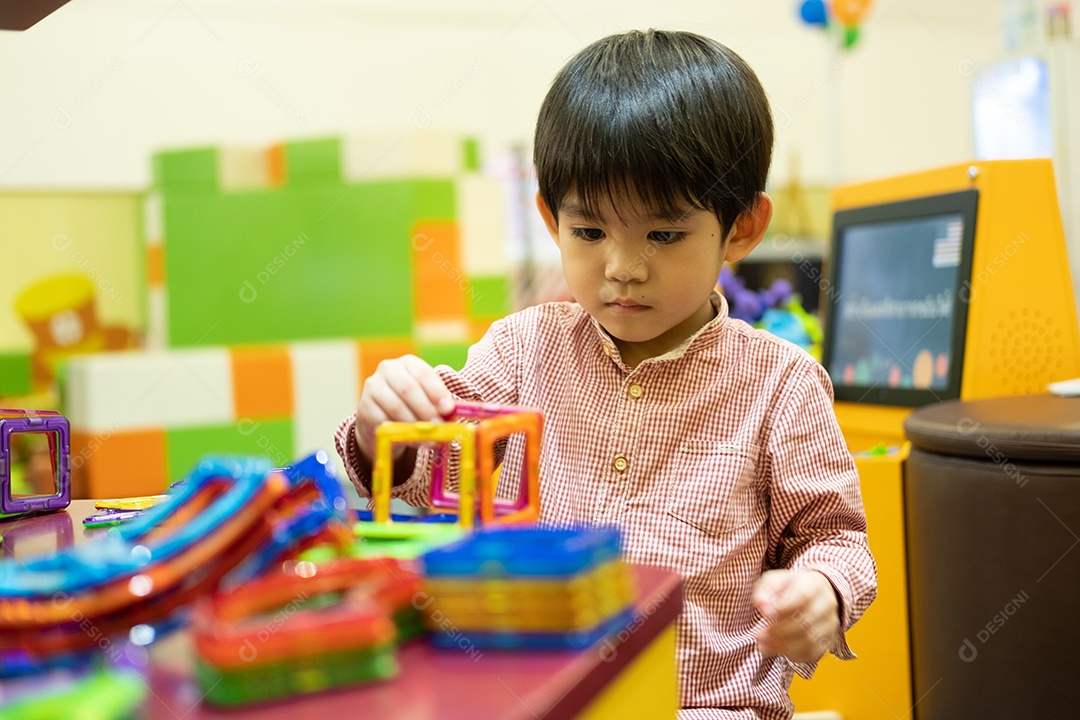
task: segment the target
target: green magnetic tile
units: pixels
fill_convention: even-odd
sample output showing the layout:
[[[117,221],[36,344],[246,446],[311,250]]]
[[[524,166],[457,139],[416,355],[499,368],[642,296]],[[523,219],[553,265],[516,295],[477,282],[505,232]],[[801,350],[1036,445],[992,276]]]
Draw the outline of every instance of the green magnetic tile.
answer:
[[[398,674],[399,666],[396,655],[396,642],[387,645],[332,652],[314,657],[305,657],[235,670],[222,670],[196,658],[196,676],[205,693],[206,700],[215,705],[238,705],[318,692],[341,686],[390,679]]]
[[[401,644],[413,638],[423,635],[425,630],[423,622],[423,617],[420,611],[414,607],[409,607],[398,610],[394,613],[393,618],[397,631],[397,643]]]
[[[213,148],[194,149],[158,152],[152,156],[154,185],[166,192],[201,193],[211,194],[217,192],[217,151]]]
[[[477,138],[471,137],[465,137],[462,142],[463,164],[466,171],[476,172],[480,170],[480,148]]]
[[[466,533],[456,524],[399,522],[389,523],[380,523],[364,521],[353,524],[353,530],[359,540],[350,547],[349,554],[354,557],[387,557],[406,560],[414,559],[433,549],[455,542]]]
[[[501,317],[507,314],[509,310],[509,279],[504,276],[474,276],[469,279],[469,288],[466,293],[469,305],[469,316],[475,318],[486,318]]]
[[[174,482],[186,476],[203,456],[209,454],[240,454],[266,457],[277,466],[286,466],[295,460],[293,446],[293,422],[287,419],[261,420],[249,427],[249,423],[237,423],[189,428],[166,429],[166,441],[169,482]]]
[[[293,189],[311,186],[322,186],[342,183],[341,160],[341,140],[337,138],[320,139],[290,142],[285,143],[285,185]]]
[[[8,700],[0,710],[0,718],[7,720],[42,720],[86,716],[102,720],[124,720],[141,716],[139,707],[146,697],[148,687],[144,678],[132,671],[96,670],[88,677],[63,683],[57,688],[26,694],[13,702]]]
[[[458,370],[464,367],[470,343],[450,343],[446,344],[420,344],[420,357],[432,366],[444,364]]]
[[[324,186],[318,189],[239,192],[220,196],[165,198],[165,262],[169,342],[170,347],[224,344],[270,343],[322,338],[411,336],[413,328],[413,274],[410,239],[415,217],[412,182],[389,182],[352,186]]]
[[[31,394],[32,386],[31,354],[25,352],[5,352],[0,354],[0,396],[14,396]]]

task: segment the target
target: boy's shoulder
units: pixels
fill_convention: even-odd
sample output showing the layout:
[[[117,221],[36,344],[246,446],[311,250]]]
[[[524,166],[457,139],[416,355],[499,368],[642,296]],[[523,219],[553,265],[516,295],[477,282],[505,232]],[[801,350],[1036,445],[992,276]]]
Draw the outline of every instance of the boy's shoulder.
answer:
[[[825,386],[831,393],[832,382],[821,363],[802,347],[762,329],[753,327],[744,321],[730,317],[726,320],[718,351],[726,361],[731,361],[738,366],[744,375],[771,376],[778,380],[781,375],[790,378],[798,377]]]
[[[508,315],[496,322],[521,330],[555,324],[565,328],[588,325],[590,317],[581,305],[575,302],[563,301],[552,301],[529,306]]]
[[[818,364],[816,359],[800,346],[760,328],[755,328],[742,320],[728,317],[725,329],[731,338],[737,342],[760,353],[775,355],[799,364],[806,363],[813,365]]]

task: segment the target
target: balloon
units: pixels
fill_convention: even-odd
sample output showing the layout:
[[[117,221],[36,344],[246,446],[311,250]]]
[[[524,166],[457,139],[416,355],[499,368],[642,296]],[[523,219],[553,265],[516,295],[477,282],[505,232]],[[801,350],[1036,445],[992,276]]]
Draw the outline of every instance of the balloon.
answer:
[[[843,49],[849,49],[854,46],[858,39],[860,34],[859,28],[855,26],[844,27],[843,42]]]
[[[849,28],[857,26],[866,14],[871,4],[871,0],[833,0],[831,5],[832,15],[843,25]]]
[[[823,26],[827,25],[827,13],[823,0],[804,0],[800,8],[800,15],[803,21],[810,25],[819,25]]]

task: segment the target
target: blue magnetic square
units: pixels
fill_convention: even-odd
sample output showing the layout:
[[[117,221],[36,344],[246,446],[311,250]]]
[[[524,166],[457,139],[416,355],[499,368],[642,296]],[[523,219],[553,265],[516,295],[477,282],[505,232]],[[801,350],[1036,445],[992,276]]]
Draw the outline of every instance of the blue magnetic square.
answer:
[[[509,576],[544,577],[563,577],[577,574],[618,556],[620,545],[620,534],[617,528],[574,528],[562,529],[508,527],[483,529],[463,541],[428,553],[422,557],[428,577],[443,576],[504,577]]]

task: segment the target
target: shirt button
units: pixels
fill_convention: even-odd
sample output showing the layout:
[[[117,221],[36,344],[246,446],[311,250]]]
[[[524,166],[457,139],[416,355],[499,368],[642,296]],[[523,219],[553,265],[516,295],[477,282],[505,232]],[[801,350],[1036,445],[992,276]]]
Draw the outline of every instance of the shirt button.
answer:
[[[616,456],[613,462],[613,466],[615,470],[621,473],[627,470],[629,464],[627,460],[624,456],[620,455]]]
[[[603,346],[603,351],[606,355],[610,357],[613,353],[613,349],[611,345],[605,344]]]
[[[631,398],[637,399],[643,396],[644,390],[640,384],[635,383],[630,385],[628,389],[628,393]]]

